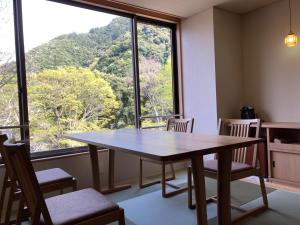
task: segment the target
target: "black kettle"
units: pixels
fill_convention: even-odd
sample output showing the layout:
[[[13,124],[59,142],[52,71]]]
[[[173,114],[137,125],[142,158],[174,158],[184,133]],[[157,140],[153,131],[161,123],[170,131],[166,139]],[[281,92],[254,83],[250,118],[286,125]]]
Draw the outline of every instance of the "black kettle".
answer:
[[[241,115],[241,119],[255,119],[255,117],[256,117],[254,108],[250,106],[245,106],[240,109]]]

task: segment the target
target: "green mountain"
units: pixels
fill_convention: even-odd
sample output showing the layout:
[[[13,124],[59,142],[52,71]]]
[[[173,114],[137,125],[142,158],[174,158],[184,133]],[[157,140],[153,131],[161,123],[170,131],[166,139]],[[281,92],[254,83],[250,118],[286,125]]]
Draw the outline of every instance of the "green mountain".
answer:
[[[131,74],[132,60],[132,55],[131,30],[130,19],[119,17],[114,19],[106,26],[97,28],[93,28],[87,33],[78,34],[74,33],[62,35],[51,40],[47,43],[41,45],[29,51],[26,55],[26,59],[27,73],[39,72],[45,69],[54,69],[61,66],[75,66],[93,69],[96,69],[102,72],[112,74],[121,77]],[[155,61],[165,65],[170,54],[170,35],[168,29],[144,24],[138,24],[138,30],[139,60],[147,59]]]

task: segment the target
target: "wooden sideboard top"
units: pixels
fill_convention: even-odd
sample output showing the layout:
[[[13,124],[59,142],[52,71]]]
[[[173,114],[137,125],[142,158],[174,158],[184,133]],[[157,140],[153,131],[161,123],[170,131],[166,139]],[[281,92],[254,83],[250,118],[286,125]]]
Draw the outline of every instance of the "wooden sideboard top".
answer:
[[[300,129],[300,122],[263,122],[262,124],[262,128],[277,128],[294,129]]]

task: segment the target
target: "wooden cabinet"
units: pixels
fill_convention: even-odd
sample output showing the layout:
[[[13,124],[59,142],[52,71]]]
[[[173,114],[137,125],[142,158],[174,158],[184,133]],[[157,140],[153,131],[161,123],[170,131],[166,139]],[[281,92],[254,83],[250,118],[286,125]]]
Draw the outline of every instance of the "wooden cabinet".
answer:
[[[296,186],[300,186],[300,123],[281,123],[263,123],[261,127],[266,128],[267,134],[268,160],[268,167],[269,181],[281,183]]]

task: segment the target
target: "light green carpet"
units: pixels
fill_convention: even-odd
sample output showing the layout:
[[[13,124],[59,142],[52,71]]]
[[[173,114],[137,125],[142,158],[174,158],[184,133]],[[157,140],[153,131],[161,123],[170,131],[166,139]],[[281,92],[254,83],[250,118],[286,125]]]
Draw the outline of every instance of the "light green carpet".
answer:
[[[156,191],[120,202],[119,205],[125,209],[126,225],[195,225],[196,223],[195,210],[189,210],[186,206],[185,193],[182,194],[169,199],[164,199],[160,197],[160,191]],[[250,217],[238,223],[237,225],[300,225],[300,195],[283,191],[276,190],[268,194],[269,204],[270,208],[255,217]],[[209,204],[207,207],[208,211],[209,225],[217,225],[216,212],[216,204]],[[261,199],[260,198],[243,205],[243,207],[248,208],[254,207],[261,203]],[[246,183],[239,186],[241,187],[245,185],[249,188],[245,191],[258,188],[250,184]],[[28,225],[30,223],[24,223],[24,225]],[[116,225],[119,223],[113,223],[112,225]]]
[[[240,181],[236,181],[231,183],[232,203],[237,205],[241,205],[251,201],[259,197],[260,197],[260,189],[257,185],[245,182]],[[132,188],[119,192],[108,195],[107,196],[115,202],[121,202],[147,194],[157,191],[161,193],[161,184],[157,184],[143,189],[140,189],[137,185],[133,185]],[[211,179],[206,177],[206,193],[207,197],[216,195],[217,191],[217,185],[216,180]],[[179,186],[186,186],[186,178],[180,177],[174,181],[170,182]],[[274,191],[274,189],[267,188],[267,193]],[[186,197],[183,193],[182,199]],[[245,190],[247,191],[240,191]],[[168,189],[171,190],[173,189]]]
[[[196,221],[195,210],[188,209],[187,204],[187,193],[183,193],[172,198],[165,199],[161,197],[160,185],[156,185],[159,190],[140,195],[140,192],[145,190],[140,190],[136,187],[131,188],[131,192],[137,192],[138,197],[128,198],[127,200],[119,202],[119,205],[125,209],[126,225],[195,225]],[[237,181],[232,183],[232,202],[238,205],[242,205],[257,199],[260,198],[260,189],[257,185],[239,181]],[[216,224],[216,204],[209,204],[207,207],[209,224]],[[206,179],[206,191],[208,197],[216,194],[216,182],[211,179]],[[123,193],[121,192],[108,196],[115,199],[120,198]],[[268,189],[268,193],[271,193],[275,189]],[[151,187],[151,191],[156,188]],[[233,213],[237,213],[235,210]]]
[[[125,211],[126,221],[126,225],[196,225],[196,219],[195,210],[188,209],[187,204],[187,193],[183,193],[172,198],[165,199],[161,197],[161,190],[159,184],[148,188],[140,189],[135,185],[130,189],[120,192],[108,195],[109,198],[117,202]],[[300,225],[300,195],[284,191],[268,189],[269,209],[254,217],[250,217],[237,223],[237,225]],[[257,185],[240,181],[232,183],[231,188],[232,198],[232,202],[248,209],[258,206],[262,201],[260,194],[260,189]],[[208,220],[208,225],[217,225],[217,211],[216,204],[207,204]],[[206,183],[206,189],[207,197],[216,194],[216,181],[207,178]],[[184,179],[179,179],[174,183],[184,183]],[[232,210],[232,216],[237,215],[239,212]],[[119,223],[113,223],[109,225],[116,225]]]
[[[162,199],[160,196],[160,192],[158,191],[118,203],[125,209],[126,221],[126,225],[195,225],[196,221],[195,210],[191,210],[187,209],[184,194],[168,199]],[[250,217],[237,223],[237,225],[300,225],[300,195],[288,192],[276,190],[268,194],[269,204],[269,209],[254,217]],[[217,225],[217,221],[216,214],[217,210],[215,204],[210,204],[207,206],[208,216],[208,225]],[[241,206],[249,209],[258,206],[263,201],[259,198]],[[233,210],[231,214],[236,215],[239,213]],[[117,223],[112,224],[117,225]]]

